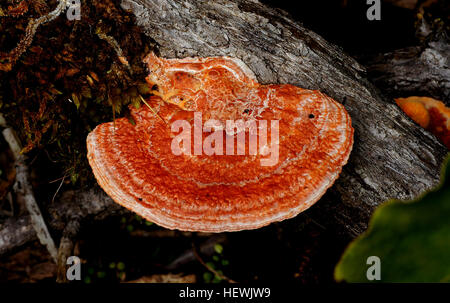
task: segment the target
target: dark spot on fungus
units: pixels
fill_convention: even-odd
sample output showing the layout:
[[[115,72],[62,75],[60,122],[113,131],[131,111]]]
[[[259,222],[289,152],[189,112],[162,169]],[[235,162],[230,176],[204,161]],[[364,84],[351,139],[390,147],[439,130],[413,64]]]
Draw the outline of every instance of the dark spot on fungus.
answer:
[[[309,114],[308,118],[311,119],[313,119],[315,117],[314,114]]]

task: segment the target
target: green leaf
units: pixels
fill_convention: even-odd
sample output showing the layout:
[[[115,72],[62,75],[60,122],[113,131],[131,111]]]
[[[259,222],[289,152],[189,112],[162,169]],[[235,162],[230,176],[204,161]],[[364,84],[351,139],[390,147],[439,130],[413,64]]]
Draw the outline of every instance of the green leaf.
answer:
[[[119,271],[123,271],[125,268],[125,264],[122,262],[118,262],[117,264],[117,268]]]
[[[77,181],[79,177],[80,176],[76,173],[72,173],[71,176],[71,180],[72,184],[76,184]]]
[[[106,272],[102,271],[98,271],[100,272],[97,272],[97,277],[101,279],[106,277]]]
[[[203,274],[203,278],[204,282],[208,283],[212,281],[211,280],[213,279],[213,277],[212,273],[208,272],[206,272]]]
[[[137,109],[141,108],[140,107],[141,101],[139,97],[131,97],[131,104]]]
[[[81,93],[83,97],[91,99],[89,98],[92,98],[92,94],[90,88],[86,86],[83,86],[81,90]]]
[[[214,245],[214,249],[218,254],[222,254],[223,250],[223,246],[220,244],[216,244]]]
[[[143,95],[150,93],[151,90],[147,83],[142,83],[138,85],[138,92]]]
[[[80,100],[77,94],[73,93],[72,94],[72,99],[74,103],[75,104],[77,109],[79,109],[80,105]]]
[[[433,190],[424,194],[416,200],[407,202],[396,200],[388,201],[382,205],[374,212],[367,231],[352,242],[344,253],[335,269],[335,277],[336,281],[359,282],[369,282],[366,273],[372,264],[366,264],[369,256],[376,256],[380,258],[380,269],[381,277],[380,282],[440,282],[449,281],[450,273],[450,159],[448,156],[443,166],[441,184]]]

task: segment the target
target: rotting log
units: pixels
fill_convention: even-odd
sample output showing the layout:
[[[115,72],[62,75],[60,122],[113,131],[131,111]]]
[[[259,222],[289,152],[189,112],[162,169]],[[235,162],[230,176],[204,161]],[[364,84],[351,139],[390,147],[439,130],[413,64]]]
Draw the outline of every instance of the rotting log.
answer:
[[[13,250],[18,247],[23,245],[30,241],[38,239],[32,224],[31,223],[31,219],[29,215],[18,218],[10,218],[6,220],[0,226],[0,256]]]
[[[375,56],[367,64],[368,76],[378,87],[382,87],[384,92],[394,97],[405,97],[413,95],[426,96],[433,97],[442,101],[448,106],[450,106],[450,66],[449,62],[450,46],[448,37],[443,33],[438,37],[427,42],[422,46],[414,46]]]
[[[255,1],[137,0],[123,0],[122,6],[133,11],[136,16],[136,21],[155,42],[160,55],[168,58],[192,56],[215,56],[226,55],[240,58],[251,68],[261,83],[288,83],[311,89],[319,89],[344,105],[351,115],[355,132],[355,144],[349,161],[335,184],[318,203],[304,214],[300,214],[298,221],[308,216],[321,225],[341,228],[347,235],[354,236],[365,230],[371,213],[377,205],[390,198],[409,199],[437,184],[439,180],[441,163],[447,152],[446,148],[433,136],[416,125],[400,111],[392,101],[386,98],[365,78],[366,70],[353,59],[315,33],[306,29],[282,10],[270,8]],[[109,215],[127,212],[97,188],[86,191],[72,191],[64,193],[48,212],[50,217],[49,225],[52,230],[65,235],[77,232],[64,229],[71,222],[80,222],[84,219],[101,220]],[[36,237],[27,217],[7,220],[0,228],[0,255]],[[10,237],[10,230],[18,233]]]
[[[67,241],[70,238],[75,238],[78,231],[78,225],[82,224],[83,220],[100,221],[107,217],[114,215],[119,215],[129,212],[117,204],[99,188],[94,188],[84,191],[67,191],[63,193],[57,203],[53,203],[47,210],[49,219],[48,224],[53,233],[62,234],[61,242]],[[36,240],[37,236],[32,224],[30,215],[24,215],[18,218],[9,218],[0,225],[0,255],[10,252],[30,241]]]
[[[256,1],[141,0],[122,0],[122,7],[133,12],[136,17],[136,22],[155,42],[160,56],[170,58],[218,56],[226,55],[239,58],[247,64],[261,83],[287,83],[310,89],[319,89],[344,105],[351,116],[355,130],[355,142],[352,154],[339,179],[325,198],[325,203],[318,202],[313,212],[320,224],[337,223],[352,235],[357,235],[366,229],[369,216],[377,205],[390,198],[409,199],[437,184],[440,176],[440,165],[448,150],[432,136],[409,120],[392,101],[386,98],[365,78],[366,72],[364,68],[340,49],[295,21],[284,11],[268,7]]]

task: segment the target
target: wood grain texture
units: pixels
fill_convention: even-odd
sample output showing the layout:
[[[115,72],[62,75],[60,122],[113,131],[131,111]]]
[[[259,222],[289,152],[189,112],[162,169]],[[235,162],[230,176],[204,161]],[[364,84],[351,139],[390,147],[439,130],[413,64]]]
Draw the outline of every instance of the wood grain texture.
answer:
[[[449,61],[450,47],[449,41],[447,37],[441,37],[440,39],[429,41],[425,45],[410,47],[379,55],[371,59],[367,64],[368,74],[369,78],[379,87],[383,87],[383,91],[394,97],[416,95],[433,97],[443,101],[448,106],[450,106],[450,65]]]

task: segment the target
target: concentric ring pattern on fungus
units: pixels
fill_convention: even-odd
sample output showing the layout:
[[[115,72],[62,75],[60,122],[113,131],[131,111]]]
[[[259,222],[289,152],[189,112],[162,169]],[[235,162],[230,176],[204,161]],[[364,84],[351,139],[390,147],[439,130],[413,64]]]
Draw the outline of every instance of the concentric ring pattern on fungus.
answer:
[[[98,183],[113,200],[150,221],[167,228],[191,231],[214,232],[234,231],[259,228],[273,222],[291,218],[314,204],[336,180],[351,151],[353,142],[353,130],[350,117],[342,105],[319,91],[306,90],[292,85],[260,85],[251,71],[239,60],[227,57],[164,59],[151,54],[145,59],[150,71],[147,81],[154,90],[154,96],[147,100],[148,106],[143,106],[139,109],[131,108],[134,125],[126,118],[99,125],[87,137],[88,159]],[[244,155],[236,155],[240,145],[235,142],[234,155],[174,154],[171,148],[172,142],[177,133],[172,132],[171,125],[175,120],[186,120],[194,130],[195,115],[200,113],[202,124],[213,118],[215,122],[214,129],[221,131],[224,138],[234,138],[245,133]],[[271,136],[271,121],[278,121],[278,137],[276,141],[278,148],[277,162],[272,165],[260,165],[267,155],[249,153],[248,146],[252,137],[248,129],[227,129],[226,120],[239,120],[268,121],[268,143],[277,138]],[[192,150],[208,136],[208,132],[202,132],[201,142],[192,140]]]

